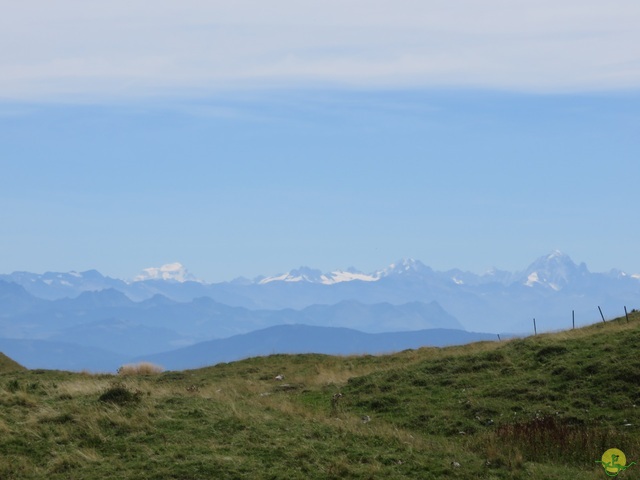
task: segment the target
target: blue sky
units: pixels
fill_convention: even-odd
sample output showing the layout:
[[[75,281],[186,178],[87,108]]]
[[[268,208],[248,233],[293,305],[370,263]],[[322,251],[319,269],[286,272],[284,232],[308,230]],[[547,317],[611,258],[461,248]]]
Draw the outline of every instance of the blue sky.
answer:
[[[10,8],[0,23],[0,156],[3,183],[0,192],[0,272],[97,269],[111,276],[130,278],[143,268],[180,260],[197,276],[209,281],[277,273],[305,264],[325,270],[354,266],[368,273],[402,257],[415,257],[437,269],[460,268],[481,272],[493,266],[517,271],[539,256],[558,248],[597,272],[615,268],[640,273],[637,183],[640,178],[640,6],[635,2],[532,2],[419,2],[317,2],[301,8],[298,2],[276,1],[268,11],[249,0],[225,7],[211,2],[157,2],[150,13],[147,2],[115,2],[105,5],[64,0],[51,12],[49,2],[34,1]]]

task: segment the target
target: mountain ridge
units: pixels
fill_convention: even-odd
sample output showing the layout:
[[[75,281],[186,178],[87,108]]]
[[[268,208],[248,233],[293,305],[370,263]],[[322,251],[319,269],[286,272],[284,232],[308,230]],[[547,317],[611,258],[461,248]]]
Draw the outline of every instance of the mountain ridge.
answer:
[[[80,273],[58,274],[49,272],[40,276],[23,272],[0,276],[0,280],[18,283],[31,295],[39,299],[58,300],[65,297],[75,298],[87,291],[114,289],[136,302],[155,298],[155,303],[164,301],[166,309],[174,308],[166,299],[176,302],[191,302],[198,298],[209,298],[223,305],[251,310],[303,310],[314,305],[332,305],[351,300],[366,304],[388,303],[396,306],[417,301],[427,304],[435,301],[448,313],[460,321],[464,329],[496,332],[507,331],[522,332],[530,330],[531,318],[537,318],[542,329],[549,330],[566,327],[573,313],[579,325],[598,320],[597,306],[601,307],[608,315],[621,314],[623,306],[636,307],[640,297],[640,276],[615,270],[592,274],[584,263],[576,264],[568,255],[556,250],[537,259],[519,273],[491,269],[480,275],[458,269],[435,271],[418,260],[408,259],[396,261],[387,267],[367,275],[354,268],[326,273],[306,267],[292,270],[285,274],[209,284],[197,281],[154,278],[132,282],[105,277],[95,270]],[[27,300],[15,298],[13,304],[5,307],[12,312]],[[183,272],[181,264],[173,264],[173,271]]]
[[[563,287],[551,277],[558,274],[558,269],[563,269],[565,274],[586,275],[590,273],[585,263],[575,264],[570,256],[557,249],[548,254],[537,258],[524,269],[520,271],[510,272],[492,268],[482,274],[478,274],[456,268],[443,271],[436,271],[419,260],[408,258],[401,259],[373,272],[366,273],[351,267],[343,270],[339,269],[328,272],[306,266],[301,266],[284,273],[267,276],[263,275],[250,279],[239,277],[226,281],[209,283],[202,280],[198,280],[179,262],[146,268],[131,281],[104,276],[96,270],[61,272],[46,272],[41,274],[19,271],[8,274],[0,274],[0,280],[20,284],[28,291],[42,288],[42,283],[52,288],[72,288],[85,283],[81,291],[99,290],[110,288],[122,291],[126,285],[132,288],[141,283],[152,282],[195,283],[207,286],[236,284],[247,285],[263,285],[275,282],[285,282],[289,283],[302,282],[327,285],[355,281],[372,282],[394,276],[435,276],[441,278],[448,278],[458,284],[499,282],[503,284],[520,283],[530,286],[534,283],[544,284],[557,290]],[[640,281],[640,273],[631,274],[617,269],[612,269],[598,275],[603,275],[625,277]],[[538,278],[532,281],[530,275],[538,273]]]

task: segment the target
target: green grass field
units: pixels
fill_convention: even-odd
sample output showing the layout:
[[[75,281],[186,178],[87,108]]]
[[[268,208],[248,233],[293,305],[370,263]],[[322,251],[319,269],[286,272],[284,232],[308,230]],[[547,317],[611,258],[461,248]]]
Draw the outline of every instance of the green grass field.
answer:
[[[41,370],[25,370],[0,355],[0,479],[329,479],[333,478],[410,479],[452,478],[467,479],[608,479],[598,461],[608,448],[618,448],[627,455],[627,463],[640,459],[640,315],[634,312],[627,321],[623,318],[572,331],[492,343],[487,342],[448,348],[427,348],[383,356],[272,355],[192,371],[121,375],[98,375]],[[640,466],[632,466],[617,478],[638,478]]]

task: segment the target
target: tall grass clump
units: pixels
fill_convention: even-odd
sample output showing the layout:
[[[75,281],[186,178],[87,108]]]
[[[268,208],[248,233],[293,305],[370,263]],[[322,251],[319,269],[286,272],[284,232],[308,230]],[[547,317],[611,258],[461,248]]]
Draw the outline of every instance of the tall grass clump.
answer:
[[[164,368],[158,365],[148,362],[141,362],[136,364],[126,364],[121,366],[118,370],[118,375],[125,376],[138,376],[153,375],[161,373],[164,371]]]
[[[625,449],[629,452],[637,450],[637,442],[624,432],[608,427],[573,422],[569,420],[550,415],[546,415],[526,421],[501,425],[496,429],[495,434],[499,445],[503,445],[505,449],[515,449],[520,452],[525,459],[529,461],[569,464],[584,464],[599,459],[603,452],[612,446]]]

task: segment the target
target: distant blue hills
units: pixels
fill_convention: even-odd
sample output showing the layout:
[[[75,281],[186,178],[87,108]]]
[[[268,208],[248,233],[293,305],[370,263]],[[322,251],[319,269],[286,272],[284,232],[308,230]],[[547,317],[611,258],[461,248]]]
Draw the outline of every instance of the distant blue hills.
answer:
[[[303,309],[255,310],[224,305],[204,296],[187,302],[178,302],[157,294],[146,300],[134,302],[123,293],[113,289],[82,293],[75,298],[48,300],[36,298],[19,285],[0,280],[0,350],[28,368],[41,368],[112,371],[129,359],[141,356],[152,358],[164,353],[171,358],[167,368],[183,368],[199,366],[206,357],[199,353],[192,359],[188,358],[194,352],[201,352],[205,341],[215,341],[217,354],[208,356],[208,362],[229,361],[255,354],[261,355],[272,352],[285,353],[294,348],[301,352],[350,354],[362,352],[379,353],[424,345],[440,345],[444,341],[451,343],[462,343],[485,336],[469,336],[458,321],[435,302],[427,303],[415,302],[399,305],[384,303],[369,305],[354,301],[342,301],[334,305],[313,305]],[[273,333],[268,337],[254,331],[269,332],[268,327],[293,328],[285,343],[273,342]],[[308,334],[314,326],[324,328],[321,335]],[[355,329],[378,333],[374,336],[360,332]],[[434,335],[424,335],[433,330]]]
[[[191,369],[223,362],[228,362],[244,358],[274,354],[316,353],[335,355],[374,354],[388,353],[428,346],[442,347],[450,345],[457,345],[486,340],[494,341],[498,338],[493,334],[476,333],[450,329],[431,329],[407,332],[392,332],[372,334],[345,328],[302,325],[280,325],[225,339],[207,341],[172,351],[158,354],[138,357],[135,361],[150,361],[171,370]]]

